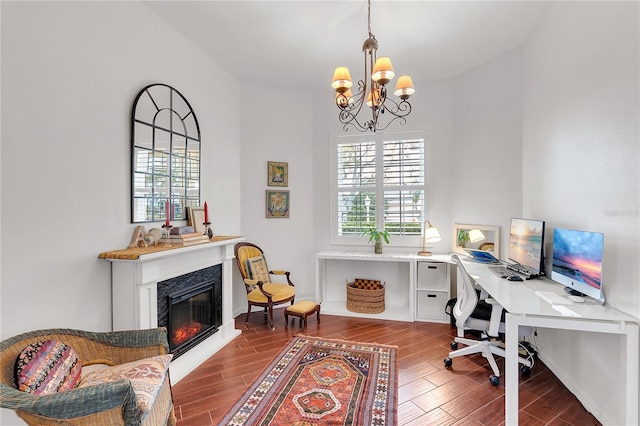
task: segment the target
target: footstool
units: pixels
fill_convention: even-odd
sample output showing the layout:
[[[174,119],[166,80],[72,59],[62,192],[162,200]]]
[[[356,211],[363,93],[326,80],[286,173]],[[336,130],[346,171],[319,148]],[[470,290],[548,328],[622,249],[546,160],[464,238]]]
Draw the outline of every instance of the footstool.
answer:
[[[314,302],[308,301],[300,301],[286,308],[284,312],[285,318],[285,327],[288,327],[288,316],[290,315],[301,318],[300,319],[303,323],[303,329],[306,329],[307,325],[307,317],[315,313],[317,314],[317,321],[320,322],[320,305]]]

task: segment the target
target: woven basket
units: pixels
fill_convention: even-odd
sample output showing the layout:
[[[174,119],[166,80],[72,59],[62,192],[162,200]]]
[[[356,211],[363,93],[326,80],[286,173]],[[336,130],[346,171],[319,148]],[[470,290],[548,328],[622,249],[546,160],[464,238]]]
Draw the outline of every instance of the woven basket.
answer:
[[[385,309],[385,288],[381,281],[356,279],[355,282],[346,282],[347,300],[347,309],[352,312],[372,314],[373,313],[382,313]]]

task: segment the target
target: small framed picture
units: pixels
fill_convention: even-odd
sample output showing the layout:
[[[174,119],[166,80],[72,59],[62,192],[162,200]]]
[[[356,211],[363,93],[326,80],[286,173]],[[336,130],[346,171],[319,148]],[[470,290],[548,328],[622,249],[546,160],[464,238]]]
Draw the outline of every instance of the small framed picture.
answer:
[[[290,218],[290,191],[286,190],[281,191],[267,190],[266,193],[266,218]]]
[[[277,186],[288,187],[288,163],[284,162],[278,162],[268,161],[268,186]]]
[[[200,206],[198,207],[188,207],[188,220],[189,226],[193,227],[195,232],[204,233],[204,219],[205,215],[204,211],[204,207]]]

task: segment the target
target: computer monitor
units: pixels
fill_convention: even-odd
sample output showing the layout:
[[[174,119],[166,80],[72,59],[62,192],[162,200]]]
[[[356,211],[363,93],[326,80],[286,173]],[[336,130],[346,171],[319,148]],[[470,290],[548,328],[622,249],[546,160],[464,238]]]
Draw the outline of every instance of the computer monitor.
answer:
[[[511,218],[509,241],[508,259],[526,267],[531,273],[531,275],[542,275],[544,272],[544,261],[543,250],[544,244],[545,222],[541,220],[526,219],[520,218]]]
[[[602,271],[603,245],[603,234],[599,233],[559,228],[554,228],[554,235],[552,268],[551,279],[575,291],[599,300],[604,300],[602,292]]]

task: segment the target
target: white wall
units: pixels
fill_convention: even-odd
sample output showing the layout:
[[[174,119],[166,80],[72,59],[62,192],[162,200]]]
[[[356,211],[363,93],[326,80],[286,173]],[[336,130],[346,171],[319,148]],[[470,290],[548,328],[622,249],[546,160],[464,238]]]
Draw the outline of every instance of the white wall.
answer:
[[[521,214],[522,202],[522,164],[520,160],[522,149],[522,118],[521,53],[519,49],[514,49],[458,77],[453,80],[453,140],[454,152],[453,161],[449,164],[453,171],[451,218],[454,223],[489,225],[499,226],[501,231],[501,258],[507,259],[508,237],[510,218]]]
[[[296,300],[313,299],[315,294],[313,235],[313,223],[315,212],[313,208],[313,181],[312,132],[311,95],[285,89],[267,88],[246,83],[243,87],[241,116],[246,118],[242,124],[241,175],[241,218],[243,234],[247,240],[256,244],[264,251],[270,268],[289,270],[296,289]],[[266,190],[290,190],[290,218],[265,218]],[[288,187],[267,187],[267,161],[288,162]],[[246,312],[246,297],[241,291],[235,295],[234,306],[236,313]],[[236,276],[236,289],[244,285]]]
[[[102,331],[111,329],[111,297],[110,264],[97,258],[99,252],[127,247],[134,227],[130,222],[130,114],[135,95],[147,84],[161,82],[172,85],[189,100],[200,122],[202,137],[202,199],[208,201],[216,233],[240,234],[240,211],[239,104],[232,95],[238,92],[237,81],[140,3],[122,2],[2,2],[2,187],[0,332],[2,339],[31,329],[65,327]],[[14,424],[18,421],[13,413],[2,410],[1,424]]]
[[[524,118],[523,123],[523,211],[525,216],[547,219],[547,255],[550,254],[553,227],[565,227],[605,233],[603,287],[609,304],[636,317],[640,317],[640,239],[639,130],[639,7],[637,2],[555,2],[525,45],[523,51]],[[537,334],[544,361],[604,424],[621,424],[621,380],[625,373],[619,367],[620,338],[542,329]]]

